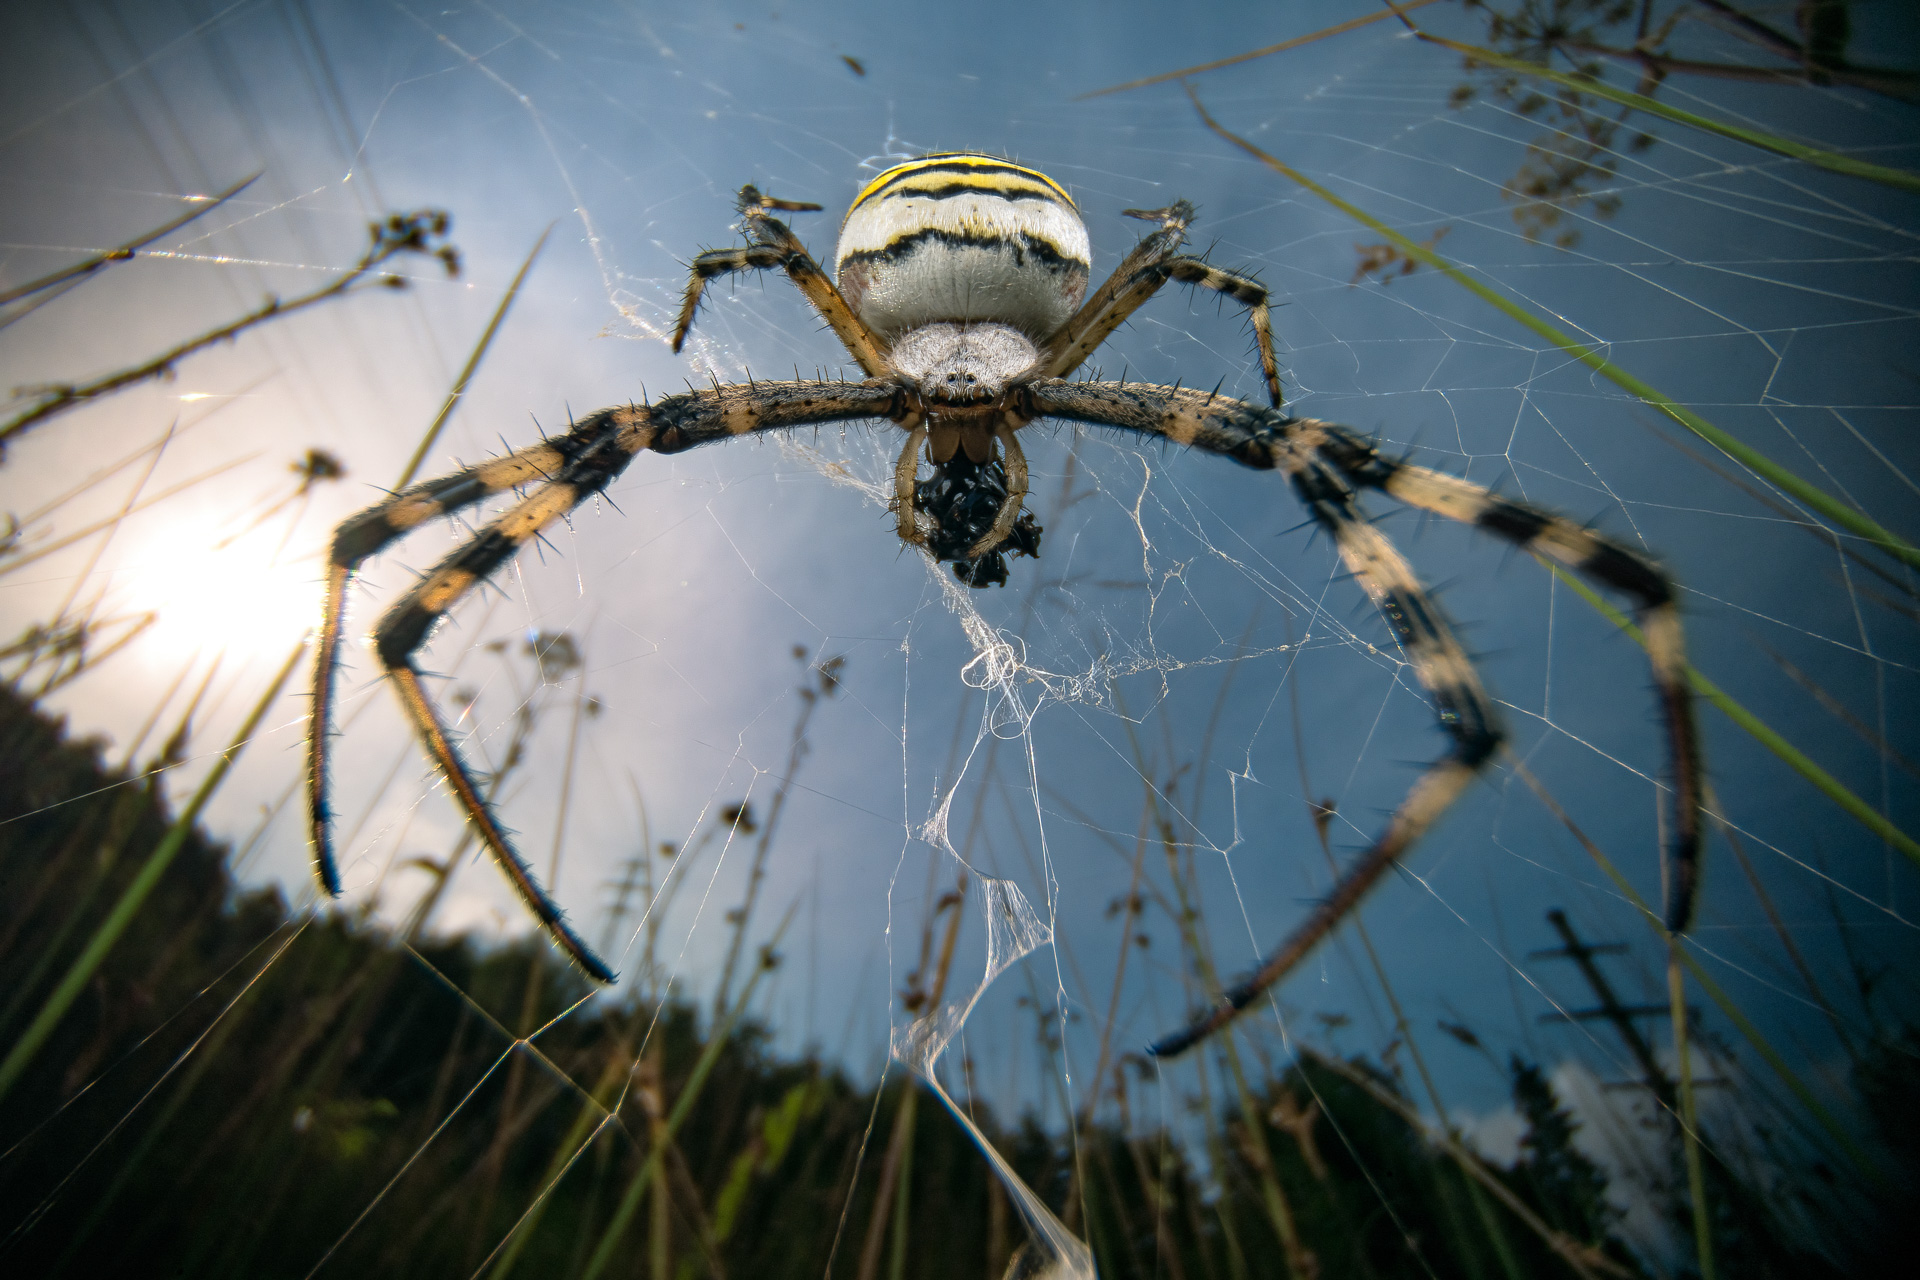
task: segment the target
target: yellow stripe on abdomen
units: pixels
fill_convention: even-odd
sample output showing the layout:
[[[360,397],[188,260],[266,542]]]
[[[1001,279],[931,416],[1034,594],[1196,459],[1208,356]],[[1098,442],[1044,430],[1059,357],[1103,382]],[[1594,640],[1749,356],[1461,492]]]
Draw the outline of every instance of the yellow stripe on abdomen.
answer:
[[[1039,172],[971,152],[926,156],[883,172],[858,195],[844,220],[833,268],[841,291],[860,318],[889,344],[909,329],[932,323],[998,323],[1011,325],[1038,342],[1060,327],[1084,295],[1091,262],[1087,235],[1074,204],[1059,185]]]
[[[873,179],[855,198],[848,212],[849,219],[868,199],[881,198],[898,186],[906,185],[927,189],[960,179],[1012,195],[1017,192],[1058,200],[1071,209],[1077,208],[1065,190],[1044,174],[994,157],[975,153],[933,153],[887,169]]]

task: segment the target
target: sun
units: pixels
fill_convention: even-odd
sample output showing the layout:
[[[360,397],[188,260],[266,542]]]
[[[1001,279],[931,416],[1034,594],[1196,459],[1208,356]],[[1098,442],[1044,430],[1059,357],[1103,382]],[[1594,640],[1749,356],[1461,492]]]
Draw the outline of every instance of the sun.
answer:
[[[289,543],[284,524],[276,520],[235,535],[229,520],[177,510],[170,519],[134,539],[116,571],[116,585],[133,611],[153,613],[155,620],[140,643],[152,658],[173,665],[215,652],[234,662],[282,656],[310,630],[320,607],[321,588],[314,555],[302,540]]]

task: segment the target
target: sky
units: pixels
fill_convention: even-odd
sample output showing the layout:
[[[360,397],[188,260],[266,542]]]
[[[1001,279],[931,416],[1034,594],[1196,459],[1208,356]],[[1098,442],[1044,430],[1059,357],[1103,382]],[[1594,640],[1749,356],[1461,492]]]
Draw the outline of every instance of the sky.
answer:
[[[1140,233],[1122,209],[1196,203],[1195,249],[1265,280],[1292,409],[1357,427],[1424,463],[1565,512],[1657,557],[1677,580],[1696,667],[1900,828],[1920,827],[1920,700],[1910,571],[1803,516],[1700,440],[1436,271],[1368,278],[1356,271],[1378,234],[1208,131],[1175,83],[1084,99],[1099,88],[1256,48],[1373,12],[1359,3],[1273,6],[507,5],[181,3],[8,10],[0,46],[0,285],[12,286],[167,222],[252,173],[252,186],[134,258],[0,328],[0,373],[9,387],[82,379],[135,363],[277,295],[285,300],[336,280],[387,211],[447,210],[461,274],[404,263],[409,287],[341,298],[180,362],[172,375],[54,420],[7,449],[0,508],[23,518],[173,429],[169,441],[28,528],[30,548],[184,484],[97,539],[0,574],[0,629],[10,636],[74,598],[153,625],[55,704],[123,754],[162,704],[166,725],[206,686],[175,794],[188,792],[315,618],[326,534],[396,480],[528,251],[547,238],[494,344],[428,457],[430,474],[530,443],[584,413],[714,379],[848,373],[852,363],[779,277],[717,288],[682,357],[665,345],[692,254],[737,242],[732,197],[741,184],[825,207],[793,226],[823,262],[848,199],[887,163],[934,149],[984,149],[1041,169],[1073,192],[1104,275]],[[791,909],[764,1011],[783,1042],[877,1073],[932,910],[966,864],[1019,884],[1056,939],[999,979],[967,1025],[974,1088],[1006,1104],[1053,1108],[1085,1087],[1111,1006],[1115,1054],[1176,1028],[1196,997],[1171,917],[1167,849],[1183,861],[1222,970],[1247,969],[1329,883],[1309,803],[1331,797],[1333,856],[1358,849],[1443,745],[1412,673],[1284,485],[1221,459],[1040,423],[1025,435],[1044,547],[1005,588],[968,593],[891,533],[892,427],[858,426],[641,459],[437,635],[426,659],[475,757],[495,762],[530,714],[529,758],[503,790],[504,817],[570,916],[632,974],[645,936],[607,916],[626,863],[667,841],[690,851],[654,943],[684,990],[710,1000],[755,852],[752,839],[701,841],[730,803],[767,813],[809,717],[748,935],[765,942]],[[1490,92],[1451,106],[1460,60],[1382,23],[1192,80],[1219,121],[1827,491],[1914,538],[1916,281],[1913,197],[1643,116],[1620,135],[1615,211],[1571,210],[1571,248],[1524,235],[1511,189],[1543,126]],[[1472,532],[1400,514],[1381,524],[1440,593],[1503,707],[1512,746],[1363,910],[1368,942],[1462,1111],[1497,1113],[1503,1076],[1436,1024],[1605,1080],[1629,1070],[1617,1044],[1538,1018],[1588,1001],[1544,917],[1559,906],[1588,938],[1629,943],[1614,972],[1631,999],[1658,998],[1664,959],[1652,932],[1523,778],[1522,764],[1645,898],[1659,899],[1664,750],[1642,655],[1608,623],[1528,560]],[[1714,836],[1694,943],[1703,962],[1800,1065],[1831,1071],[1837,1050],[1779,940],[1784,932],[1844,1005],[1850,944],[1896,970],[1915,956],[1915,869],[1715,709],[1700,709],[1710,783],[1736,842]],[[357,643],[343,685],[338,793],[347,906],[402,920],[427,885],[410,860],[454,849],[462,824]],[[297,687],[276,702],[207,820],[242,851],[242,875],[316,907],[297,799],[305,702]],[[1674,79],[1662,101],[1891,166],[1917,168],[1913,108],[1858,92]],[[1247,326],[1232,306],[1169,288],[1097,355],[1100,373],[1262,395]],[[1352,1054],[1386,1048],[1395,1020],[1359,934],[1349,929],[1285,983],[1250,1035],[1277,1058],[1289,1036]],[[504,938],[533,923],[483,859],[463,863],[434,920]],[[449,521],[369,564],[353,595],[353,633],[472,527]],[[1911,66],[1912,40],[1888,6],[1860,6],[1856,55]],[[543,687],[522,647],[532,634],[573,635],[584,673]],[[302,498],[291,465],[317,447],[347,470]],[[981,969],[977,896],[969,904],[953,995]],[[1698,56],[1751,56],[1696,22],[1682,36]],[[1431,5],[1420,20],[1472,40],[1475,18]],[[1132,927],[1117,912],[1139,866],[1149,908]],[[805,698],[830,658],[846,659],[834,697]],[[1065,1066],[1035,1041],[1065,1023]]]

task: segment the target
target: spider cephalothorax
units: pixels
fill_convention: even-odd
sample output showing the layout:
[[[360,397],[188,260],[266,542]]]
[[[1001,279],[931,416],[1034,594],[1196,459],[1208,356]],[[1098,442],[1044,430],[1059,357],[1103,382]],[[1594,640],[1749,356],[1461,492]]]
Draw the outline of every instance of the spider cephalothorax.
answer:
[[[1060,332],[1084,298],[1090,273],[1089,240],[1077,209],[1064,189],[1039,172],[975,153],[934,154],[885,170],[855,197],[842,224],[834,264],[838,287],[859,320],[885,345],[897,382],[912,394],[902,418],[912,424],[900,458],[895,501],[902,538],[922,545],[972,587],[1006,583],[1005,554],[1038,555],[1040,527],[1020,510],[1026,491],[1026,466],[1015,435],[1031,418],[1008,392],[1039,373],[1046,358],[1041,345]],[[932,477],[915,480],[923,441]]]
[[[326,795],[333,678],[348,579],[360,562],[427,521],[508,491],[528,492],[408,591],[378,624],[374,647],[430,754],[476,830],[557,942],[594,978],[613,976],[572,928],[515,851],[423,688],[415,658],[448,610],[550,524],[611,483],[640,452],[670,453],[742,435],[836,422],[889,420],[907,434],[896,465],[894,506],[900,534],[977,588],[1007,581],[1007,554],[1038,555],[1041,529],[1023,507],[1029,479],[1017,432],[1044,417],[1150,435],[1283,475],[1377,608],[1434,704],[1451,749],[1421,777],[1375,840],[1258,971],[1232,986],[1188,1028],[1153,1045],[1154,1053],[1177,1052],[1224,1023],[1302,959],[1441,815],[1502,744],[1499,715],[1444,614],[1360,504],[1367,490],[1469,525],[1584,574],[1635,603],[1659,695],[1672,763],[1666,915],[1671,930],[1687,926],[1697,886],[1701,780],[1679,619],[1670,582],[1646,556],[1552,513],[1498,497],[1480,486],[1388,457],[1351,429],[1284,412],[1263,286],[1179,252],[1194,211],[1187,202],[1127,214],[1157,224],[1090,294],[1088,236],[1068,192],[1039,172],[981,153],[937,153],[880,173],[855,197],[841,230],[834,282],[775,213],[821,206],[770,199],[748,185],[738,199],[747,246],[698,254],[671,345],[679,352],[709,279],[737,271],[783,269],[865,373],[865,381],[744,382],[596,412],[563,436],[397,493],[339,527],[332,544],[312,703],[308,802],[319,875],[329,893],[339,893]],[[1173,386],[1067,380],[1125,319],[1171,279],[1216,290],[1249,308],[1268,405]]]

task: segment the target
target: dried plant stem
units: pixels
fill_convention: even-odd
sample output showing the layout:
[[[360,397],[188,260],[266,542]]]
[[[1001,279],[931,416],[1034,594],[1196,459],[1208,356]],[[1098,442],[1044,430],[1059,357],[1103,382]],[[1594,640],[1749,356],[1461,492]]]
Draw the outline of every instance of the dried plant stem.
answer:
[[[916,1125],[918,1090],[910,1073],[904,1081],[875,1195],[874,1207],[862,1249],[858,1280],[876,1280],[881,1252],[891,1224],[892,1244],[888,1266],[889,1280],[897,1280],[903,1273],[908,1238],[913,1137]],[[964,909],[968,876],[963,864],[954,892],[939,896],[923,922],[920,971],[924,971],[933,951],[933,927],[943,912],[948,916],[932,979],[918,1007],[922,1017],[936,1017],[942,1007]]]
[[[1920,174],[1883,166],[1801,144],[1777,136],[1715,120],[1667,104],[1655,98],[1615,87],[1595,78],[1565,73],[1542,65],[1414,29],[1418,39],[1465,55],[1470,61],[1545,80],[1578,92],[1614,101],[1622,106],[1828,170],[1908,191],[1920,191]]]
[[[651,1183],[661,1174],[669,1146],[687,1119],[732,1032],[746,1010],[762,975],[769,971],[766,965],[756,965],[727,1017],[713,1027],[708,1040],[668,1114],[663,1130],[657,1132],[642,1166],[629,1185],[602,1234],[599,1243],[588,1262],[580,1280],[598,1280],[612,1263],[621,1241]],[[791,906],[769,945],[776,945],[795,912]]]
[[[1803,1106],[1837,1148],[1846,1153],[1859,1172],[1877,1186],[1884,1182],[1884,1175],[1862,1146],[1842,1125],[1690,952],[1681,946],[1673,950],[1707,996],[1734,1025]],[[1670,937],[1662,920],[1608,856],[1571,818],[1547,789],[1518,758],[1509,756],[1514,772],[1542,802],[1552,816],[1562,823],[1664,944]]]
[[[356,264],[333,283],[288,301],[270,296],[261,307],[178,345],[149,360],[83,383],[57,384],[28,391],[40,401],[0,426],[0,457],[15,438],[63,412],[139,383],[168,376],[180,361],[211,346],[229,340],[262,323],[291,315],[354,291],[373,271],[398,254],[409,252],[434,252],[452,271],[457,261],[450,248],[428,249],[429,231],[422,218],[437,218],[433,238],[445,231],[443,215],[416,215],[412,223],[395,216],[394,223],[374,224],[372,244]],[[389,287],[404,287],[404,278],[390,274],[373,277]]]
[[[793,729],[785,771],[769,803],[767,815],[761,825],[742,903],[732,914],[733,931],[716,992],[714,1008],[716,1017],[723,1014],[728,1005],[732,984],[751,918],[763,880],[772,838],[781,818],[792,784],[808,752],[807,733],[811,718],[822,698],[810,686],[799,689],[802,707]]]
[[[1310,1280],[1319,1274],[1318,1261],[1301,1241],[1290,1203],[1278,1181],[1266,1135],[1266,1125],[1243,1070],[1233,1033],[1230,1028],[1216,1038],[1234,1083],[1244,1131],[1243,1153],[1258,1177],[1263,1207],[1282,1247],[1288,1275],[1294,1280]],[[1179,873],[1177,847],[1171,824],[1156,803],[1155,817],[1180,905],[1178,919],[1184,943],[1193,958],[1205,988],[1216,997],[1222,988],[1198,929],[1199,912],[1188,893],[1184,877]]]
[[[1638,1274],[1549,1225],[1508,1187],[1506,1182],[1452,1133],[1434,1133],[1416,1109],[1406,1101],[1345,1061],[1303,1045],[1299,1051],[1304,1057],[1362,1090],[1377,1103],[1395,1113],[1416,1130],[1447,1149],[1461,1169],[1543,1240],[1577,1273],[1588,1280],[1602,1273],[1624,1279]]]
[[[39,546],[15,559],[0,565],[0,575],[8,574],[53,554],[102,530],[118,524],[129,516],[254,460],[261,455],[254,453],[239,457],[168,487],[159,492],[126,507],[112,516],[104,518],[43,546]]]
[[[1153,85],[1215,70],[1304,46],[1394,17],[1394,11],[1384,10],[1324,28],[1316,32],[1222,59],[1107,87],[1077,96],[1075,102]],[[1434,2],[1434,0],[1409,0],[1398,7],[1400,11],[1410,11]]]
[[[138,250],[226,203],[258,179],[263,171],[259,171],[211,197],[198,197],[196,206],[184,214],[132,240],[32,281],[0,292],[0,306],[5,306],[35,293],[58,286],[76,283],[100,271],[111,263],[130,260],[135,257]],[[0,323],[1,328],[17,316]]]

